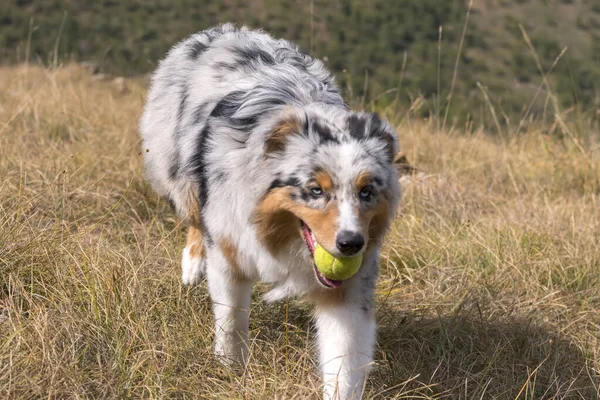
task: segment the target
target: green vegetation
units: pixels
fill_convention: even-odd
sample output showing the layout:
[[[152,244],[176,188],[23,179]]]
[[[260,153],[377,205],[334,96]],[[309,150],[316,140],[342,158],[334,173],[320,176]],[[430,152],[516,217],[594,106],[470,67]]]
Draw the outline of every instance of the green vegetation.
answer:
[[[338,0],[293,1],[289,0],[221,0],[200,2],[191,0],[105,0],[93,1],[49,0],[7,0],[0,3],[0,59],[6,62],[24,61],[27,56],[27,40],[31,25],[30,59],[38,59],[45,63],[53,59],[53,51],[60,33],[57,56],[59,60],[72,59],[97,63],[103,72],[130,75],[151,71],[170,46],[190,33],[227,21],[264,28],[276,35],[296,41],[307,51],[324,60],[336,74],[347,98],[374,103],[378,107],[395,104],[402,113],[418,99],[420,115],[436,115],[445,113],[468,7],[467,1],[411,0]],[[490,108],[494,108],[499,124],[514,126],[524,117],[527,109],[536,117],[549,119],[556,112],[548,103],[549,88],[556,95],[561,109],[591,110],[591,116],[600,105],[600,8],[595,0],[477,0],[473,6],[466,31],[450,108],[451,121],[491,122]],[[548,88],[542,85],[542,76],[532,52],[524,39],[520,24],[530,37],[544,72],[552,70]],[[553,63],[566,45],[567,50],[552,69]],[[441,51],[437,53],[441,27]]]

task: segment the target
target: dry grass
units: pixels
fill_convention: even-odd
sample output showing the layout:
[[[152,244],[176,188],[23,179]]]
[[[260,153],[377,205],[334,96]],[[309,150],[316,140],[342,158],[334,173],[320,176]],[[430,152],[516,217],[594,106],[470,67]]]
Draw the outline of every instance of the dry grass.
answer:
[[[205,286],[187,290],[179,284],[179,255],[185,238],[167,205],[153,194],[142,177],[137,126],[145,92],[143,83],[126,81],[127,89],[108,81],[95,81],[80,68],[69,66],[54,70],[20,67],[0,69],[0,398],[106,398],[173,397],[265,399],[319,398],[319,381],[313,357],[310,309],[291,301],[287,336],[284,304],[266,305],[257,298],[251,311],[252,352],[249,367],[240,376],[220,367],[211,354],[211,309]],[[369,398],[536,399],[565,398],[596,399],[600,394],[600,164],[596,137],[589,133],[587,143],[578,148],[570,137],[547,136],[536,129],[514,138],[492,138],[483,134],[434,133],[432,123],[404,120],[398,130],[409,159],[428,174],[424,182],[407,187],[401,211],[385,248],[378,294],[379,343],[376,367],[368,385]]]

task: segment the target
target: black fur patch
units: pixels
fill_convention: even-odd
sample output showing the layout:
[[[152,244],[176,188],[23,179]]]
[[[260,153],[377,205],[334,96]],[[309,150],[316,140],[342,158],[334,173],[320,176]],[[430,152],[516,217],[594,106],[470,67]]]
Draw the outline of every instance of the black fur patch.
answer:
[[[200,123],[208,117],[207,112],[208,107],[210,103],[201,103],[195,107],[192,113],[193,117],[193,124],[198,124]]]
[[[210,44],[218,37],[224,34],[223,28],[219,26],[212,29],[201,32],[206,39],[206,43],[203,43],[197,40],[196,40],[189,44],[187,51],[188,57],[193,60],[195,60],[204,52],[208,49]]]
[[[229,125],[236,129],[249,131],[254,128],[260,115],[254,115],[244,118],[234,118],[233,116],[243,104],[246,98],[247,93],[240,91],[234,91],[222,98],[211,112],[210,117],[217,118],[224,118],[228,120]]]
[[[242,48],[237,48],[232,51],[237,55],[237,62],[235,65],[235,69],[246,66],[252,63],[260,63],[266,65],[275,65],[275,60],[272,55],[261,49],[257,47],[249,48],[246,47]]]
[[[209,117],[220,117],[229,118],[240,108],[243,103],[245,96],[245,92],[239,91],[235,91],[228,94],[224,97],[216,104],[211,113]]]
[[[205,155],[210,149],[210,137],[212,133],[208,125],[206,125],[202,130],[198,138],[197,148],[192,160],[193,165],[192,170],[199,183],[199,195],[201,207],[204,208],[208,201],[208,189],[207,185],[208,179],[206,168]]]
[[[212,239],[208,231],[205,226],[204,219],[204,211],[209,198],[208,195],[209,190],[207,168],[205,158],[206,154],[210,149],[210,141],[212,132],[208,124],[201,130],[199,135],[195,154],[191,157],[191,170],[198,183],[199,193],[199,199],[201,211],[201,224],[208,243],[212,244]]]
[[[328,126],[320,124],[319,122],[315,122],[311,125],[313,126],[313,130],[318,136],[321,144],[330,143],[334,143],[336,144],[340,142],[333,135],[330,128]]]
[[[256,126],[260,117],[265,113],[277,106],[285,104],[282,99],[274,98],[266,98],[259,101],[255,101],[254,106],[258,108],[259,104],[264,112],[241,118],[239,117],[234,117],[234,115],[243,105],[245,101],[252,98],[252,92],[235,91],[228,94],[218,102],[210,114],[210,117],[227,119],[227,122],[232,128],[249,132]]]
[[[258,121],[258,119],[260,115],[255,115],[250,117],[244,118],[231,118],[230,120],[232,127],[233,127],[240,130],[245,130],[249,131],[255,127]]]
[[[309,126],[310,122],[308,116],[305,111],[305,116],[303,126],[303,132],[305,132],[307,136],[309,131]]]
[[[287,187],[285,186],[300,187],[301,183],[299,179],[295,177],[291,177],[286,180],[282,180],[278,178],[274,180],[273,180],[269,186],[268,191],[269,192],[276,188]]]
[[[183,119],[186,107],[189,94],[187,86],[183,85],[181,89],[181,93],[176,117],[176,131],[175,140],[178,142],[180,136],[183,129]],[[179,172],[180,168],[180,162],[179,145],[175,145],[175,152],[169,168],[169,176],[172,180],[176,178]]]
[[[370,124],[370,128],[368,133],[369,137],[375,137],[382,138],[388,140],[389,136],[388,132],[385,130],[385,126],[382,120],[377,114],[373,113],[369,114]]]
[[[208,49],[208,45],[207,45],[196,40],[189,45],[189,46],[187,50],[187,54],[190,59],[195,60],[205,51]]]
[[[366,136],[366,121],[362,118],[355,114],[351,114],[347,120],[348,130],[351,136],[357,140],[362,139]]]
[[[395,153],[394,148],[394,138],[390,132],[386,129],[386,125],[377,114],[373,113],[370,116],[371,120],[369,136],[375,138],[379,139],[384,142],[386,153],[388,163],[392,163],[394,158]]]
[[[181,95],[178,108],[176,120],[176,125],[181,128],[184,113],[189,95],[187,86],[184,85],[181,90]]]

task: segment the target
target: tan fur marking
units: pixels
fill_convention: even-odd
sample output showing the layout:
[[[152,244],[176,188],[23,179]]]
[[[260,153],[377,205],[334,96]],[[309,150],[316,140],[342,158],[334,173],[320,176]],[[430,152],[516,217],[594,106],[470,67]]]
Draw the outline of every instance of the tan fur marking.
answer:
[[[197,257],[204,258],[205,256],[205,250],[203,242],[203,236],[201,230],[195,226],[189,226],[187,237],[187,247],[189,247],[189,254],[191,258],[199,258]]]
[[[330,251],[336,249],[336,233],[338,229],[339,210],[338,209],[337,201],[331,201],[324,210],[317,210],[297,204],[293,211],[297,216],[309,226],[316,238],[318,243]]]
[[[245,279],[245,276],[240,266],[238,256],[238,250],[235,244],[228,238],[221,238],[218,243],[221,250],[223,254],[230,266],[233,277],[239,280]]]
[[[201,216],[200,213],[201,207],[199,203],[197,190],[190,190],[188,193],[187,204],[188,212],[187,221],[193,226],[200,227],[200,220]]]
[[[186,220],[189,225],[187,236],[187,247],[189,247],[189,253],[190,257],[195,258],[199,257],[204,258],[205,256],[205,249],[203,241],[203,234],[201,230],[200,203],[199,205],[197,190],[189,190],[187,202],[188,214]]]
[[[277,188],[269,193],[258,205],[254,214],[254,221],[258,227],[259,237],[272,254],[276,254],[302,234],[299,219],[308,224],[320,244],[326,248],[335,249],[335,236],[337,229],[338,211],[337,202],[331,202],[326,209],[322,210],[313,209],[299,204],[289,198],[290,188]]]
[[[278,254],[280,250],[287,247],[291,242],[297,238],[300,233],[300,223],[294,215],[288,208],[291,201],[289,197],[290,188],[279,188],[270,192],[258,205],[254,212],[253,221],[257,226],[259,240],[266,245],[267,249],[273,254]]]
[[[286,248],[302,234],[299,220],[291,212],[284,210],[273,210],[262,216],[259,226],[259,236],[261,240],[272,254],[278,254],[281,250]]]
[[[320,171],[315,174],[315,179],[323,191],[328,192],[332,192],[333,190],[333,182],[330,175],[326,172],[324,171]]]
[[[301,132],[302,128],[301,122],[295,115],[288,115],[274,128],[265,144],[265,155],[274,152],[279,152],[285,150],[285,143],[289,135]]]
[[[372,174],[367,172],[360,174],[357,178],[355,182],[356,187],[358,191],[362,190],[364,188],[368,185],[369,185],[372,179]]]

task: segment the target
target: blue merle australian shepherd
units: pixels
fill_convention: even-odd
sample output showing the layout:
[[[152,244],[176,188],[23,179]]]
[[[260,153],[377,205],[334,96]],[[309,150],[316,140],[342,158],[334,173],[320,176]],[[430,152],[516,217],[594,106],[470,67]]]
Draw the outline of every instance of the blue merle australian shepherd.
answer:
[[[325,399],[353,399],[361,396],[366,374],[372,361],[376,332],[373,299],[382,239],[394,215],[400,196],[400,190],[393,160],[398,148],[395,131],[389,123],[374,114],[351,111],[343,100],[332,76],[320,61],[302,53],[294,43],[271,38],[268,34],[227,24],[195,34],[173,47],[154,74],[140,126],[143,140],[147,176],[156,192],[168,199],[178,214],[189,226],[187,244],[182,253],[182,281],[188,285],[198,284],[205,275],[215,315],[215,352],[224,362],[243,362],[247,359],[248,317],[253,283],[259,281],[269,283],[273,289],[264,297],[270,301],[296,295],[315,303],[315,319]],[[336,257],[363,254],[363,263],[358,273],[345,282],[326,279],[314,266],[312,254],[317,242]]]

